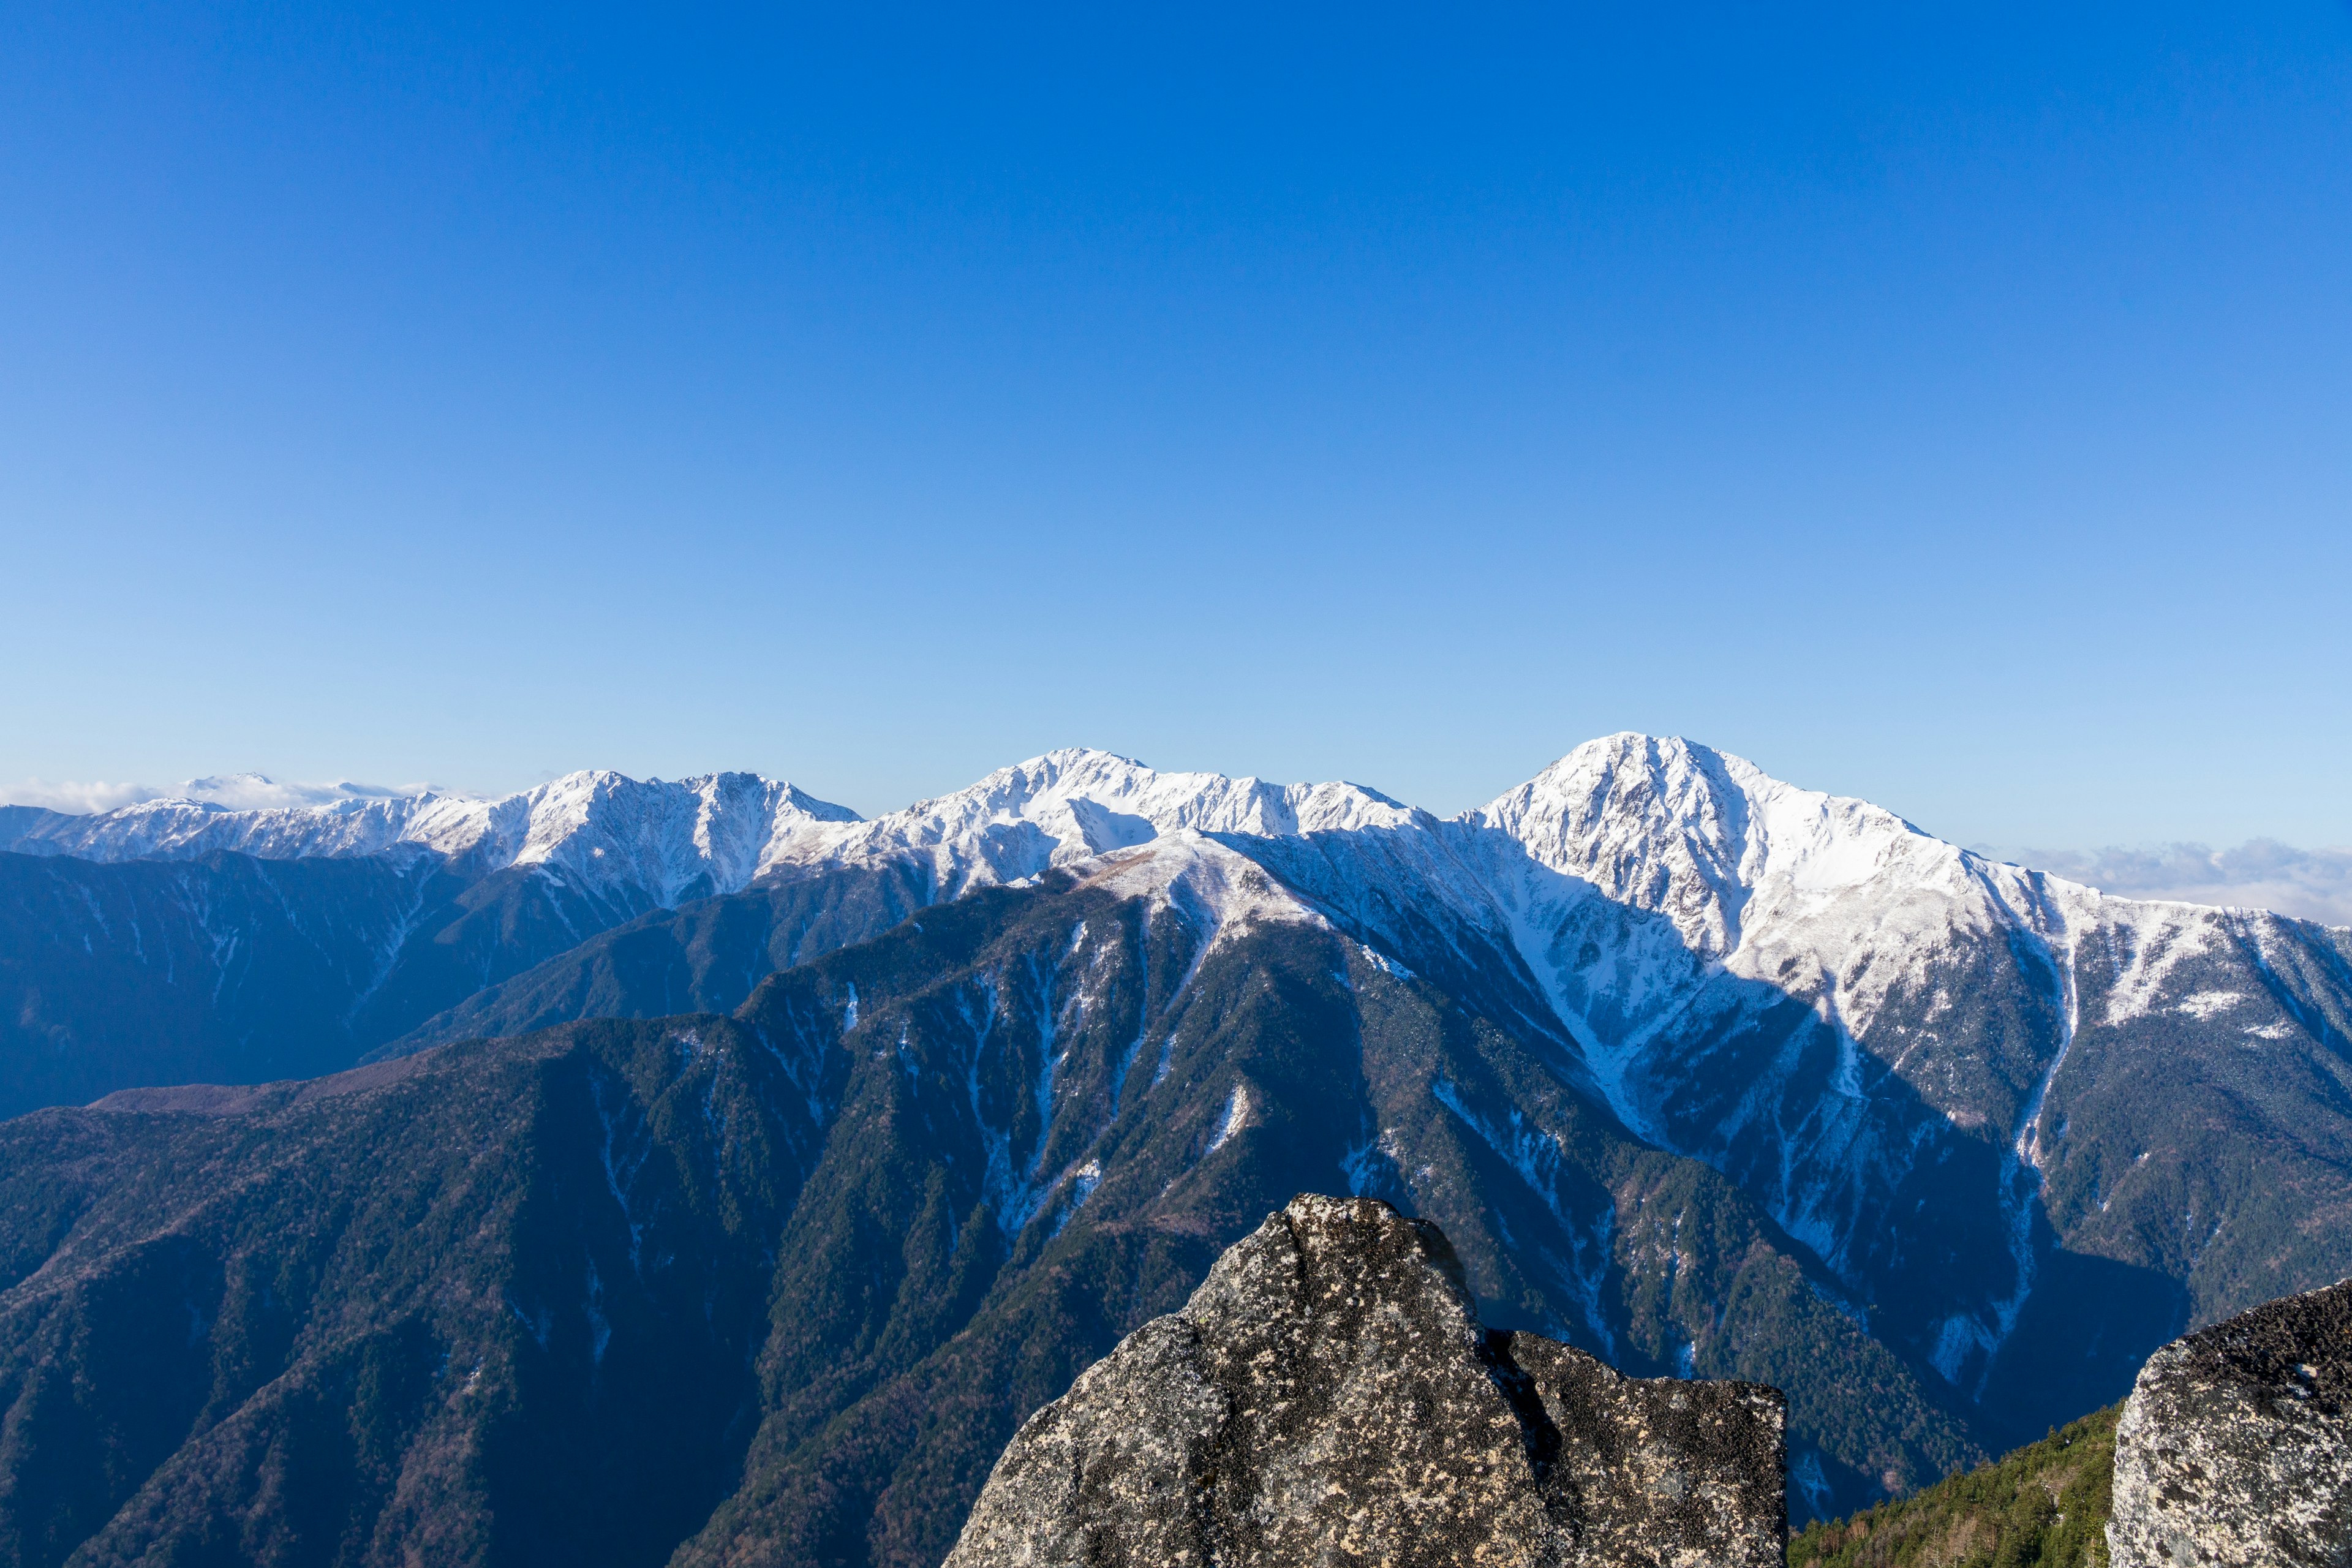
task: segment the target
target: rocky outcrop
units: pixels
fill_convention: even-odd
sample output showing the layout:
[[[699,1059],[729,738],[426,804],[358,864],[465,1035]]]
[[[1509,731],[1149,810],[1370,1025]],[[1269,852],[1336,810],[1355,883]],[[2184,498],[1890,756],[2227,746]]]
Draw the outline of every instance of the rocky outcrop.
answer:
[[[2176,1342],[2156,1352],[2139,1374],[2117,1430],[2113,1514],[2107,1530],[2113,1568],[2352,1568],[2352,1279],[2327,1289],[2281,1300]]]
[[[1143,1325],[1024,1426],[1000,1459],[948,1562],[949,1568],[1215,1564],[1251,1568],[1354,1564],[1778,1568],[1785,1534],[1783,1396],[1758,1384],[1627,1379],[1574,1348],[1536,1336],[1483,1331],[1444,1235],[1375,1201],[1300,1196],[1224,1254],[1182,1310]]]

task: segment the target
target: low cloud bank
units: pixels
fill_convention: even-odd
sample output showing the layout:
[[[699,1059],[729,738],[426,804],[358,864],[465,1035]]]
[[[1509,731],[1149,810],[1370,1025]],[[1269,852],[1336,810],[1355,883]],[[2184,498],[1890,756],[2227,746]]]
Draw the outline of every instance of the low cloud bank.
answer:
[[[2272,839],[2255,839],[2232,848],[2216,850],[2201,844],[2178,843],[2142,848],[2108,848],[2090,854],[2068,851],[1979,849],[2002,859],[2044,869],[2123,897],[2260,908],[2332,925],[2352,925],[2352,848],[2302,849]]]
[[[258,773],[247,773],[190,780],[168,788],[132,784],[29,781],[6,792],[5,804],[34,806],[73,815],[101,813],[159,799],[190,800],[241,810],[268,809],[330,805],[344,800],[394,798],[427,792],[431,785],[379,786],[345,781],[330,784],[281,783]]]

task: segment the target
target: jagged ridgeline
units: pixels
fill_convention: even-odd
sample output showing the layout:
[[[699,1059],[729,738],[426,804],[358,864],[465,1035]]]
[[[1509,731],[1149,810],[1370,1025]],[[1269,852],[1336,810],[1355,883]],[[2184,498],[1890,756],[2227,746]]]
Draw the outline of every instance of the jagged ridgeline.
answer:
[[[745,774],[656,787],[600,775],[500,803],[376,803],[337,813],[233,813],[164,804],[105,819],[11,819],[39,853],[1,854],[0,946],[0,1083],[21,1105],[170,1079],[252,1079],[380,1059],[356,1075],[251,1091],[142,1091],[0,1125],[0,1533],[23,1563],[136,1556],[141,1542],[323,1562],[562,1550],[584,1562],[936,1563],[1013,1426],[1136,1325],[1181,1304],[1223,1247],[1299,1191],[1372,1194],[1446,1229],[1487,1323],[1569,1341],[1632,1373],[1745,1379],[1787,1389],[1793,1512],[1811,1519],[1910,1490],[2121,1396],[2146,1355],[2181,1330],[2352,1272],[2348,934],[2257,913],[2134,903],[1965,854],[1869,805],[1796,790],[1705,748],[1624,736],[1591,744],[1485,810],[1441,822],[1351,785],[1276,786],[1060,752],[871,823]]]

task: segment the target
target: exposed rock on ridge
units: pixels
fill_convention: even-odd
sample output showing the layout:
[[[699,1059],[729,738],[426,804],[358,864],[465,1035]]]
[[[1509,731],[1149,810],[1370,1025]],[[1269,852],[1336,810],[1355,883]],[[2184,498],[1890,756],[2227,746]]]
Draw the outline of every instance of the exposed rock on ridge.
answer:
[[[1481,1329],[1444,1235],[1378,1202],[1302,1195],[1224,1254],[1182,1310],[1145,1324],[1023,1427],[996,1466],[947,1566],[1071,1564],[1526,1564],[1778,1566],[1785,1531],[1783,1396],[1761,1384],[1632,1380],[1563,1343]]]
[[[2113,1568],[2340,1568],[2352,1563],[2352,1279],[2327,1289],[2284,1299],[2173,1342],[2153,1356],[2140,1373],[2117,1430],[2114,1510],[2108,1530]]]

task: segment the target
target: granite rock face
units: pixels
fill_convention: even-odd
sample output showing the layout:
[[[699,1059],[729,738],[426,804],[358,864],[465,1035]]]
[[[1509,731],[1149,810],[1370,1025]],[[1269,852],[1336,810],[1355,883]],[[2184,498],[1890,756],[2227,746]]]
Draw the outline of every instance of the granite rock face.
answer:
[[[2152,1357],[2138,1376],[2117,1430],[2113,1514],[2108,1528],[2112,1568],[2352,1568],[2352,1279],[2329,1288],[2281,1300],[2175,1342]]]
[[[1353,1564],[1778,1568],[1785,1532],[1783,1397],[1759,1384],[1627,1379],[1572,1347],[1531,1335],[1484,1331],[1443,1234],[1374,1200],[1300,1196],[1224,1254],[1182,1310],[1143,1325],[1020,1430],[997,1464],[952,1553],[948,1568],[1134,1568],[1213,1563],[1236,1568]]]

